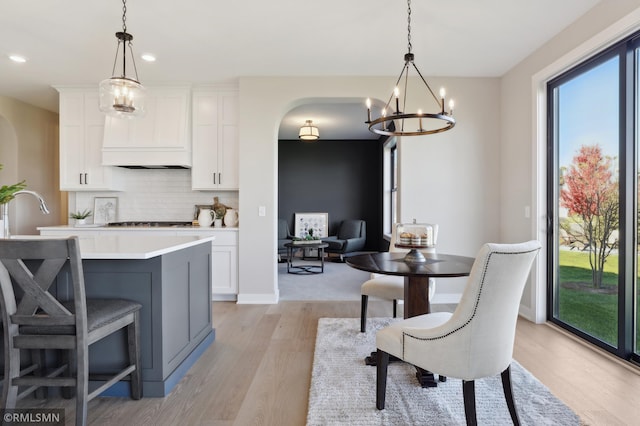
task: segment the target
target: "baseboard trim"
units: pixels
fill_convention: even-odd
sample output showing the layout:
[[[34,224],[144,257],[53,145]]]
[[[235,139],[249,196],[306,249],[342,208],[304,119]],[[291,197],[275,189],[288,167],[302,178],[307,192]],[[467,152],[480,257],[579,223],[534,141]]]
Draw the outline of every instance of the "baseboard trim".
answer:
[[[237,299],[237,304],[278,304],[278,296],[275,294],[238,294]]]
[[[212,294],[212,296],[211,300],[214,301],[236,301],[238,296],[235,294]]]

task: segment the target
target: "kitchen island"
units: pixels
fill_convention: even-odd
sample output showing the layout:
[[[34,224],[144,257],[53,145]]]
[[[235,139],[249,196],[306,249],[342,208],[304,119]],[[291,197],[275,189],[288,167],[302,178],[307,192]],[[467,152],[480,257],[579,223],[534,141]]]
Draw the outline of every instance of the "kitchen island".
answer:
[[[143,391],[144,397],[162,397],[167,395],[215,338],[215,331],[212,326],[211,299],[211,243],[214,237],[172,236],[105,235],[79,237],[84,271],[87,297],[107,298],[116,297],[130,299],[142,304],[140,319]],[[126,336],[123,332],[98,342],[90,347],[90,367],[93,374],[111,370],[110,366],[126,362]],[[58,276],[56,287],[57,298],[68,301],[72,293],[67,275],[69,271],[64,269]],[[126,396],[129,391],[128,385],[121,381],[102,395]]]
[[[149,236],[181,236],[216,237],[212,242],[212,275],[211,279],[212,293],[212,300],[219,300],[236,301],[238,291],[238,243],[239,227],[210,227],[188,226],[117,226],[87,225],[83,226],[61,225],[59,226],[49,226],[37,228],[41,235],[65,237],[75,235],[81,237],[90,236],[134,235],[140,238],[145,238]]]

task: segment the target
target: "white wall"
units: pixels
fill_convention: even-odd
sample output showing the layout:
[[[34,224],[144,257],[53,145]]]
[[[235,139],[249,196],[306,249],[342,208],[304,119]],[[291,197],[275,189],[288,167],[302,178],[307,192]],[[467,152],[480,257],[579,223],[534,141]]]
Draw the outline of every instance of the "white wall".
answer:
[[[570,64],[564,59],[570,56],[575,60],[582,59],[570,52],[590,44],[590,49],[583,49],[585,53],[602,48],[594,38],[621,19],[625,18],[639,6],[636,0],[604,0],[573,24],[503,76],[501,83],[501,94],[502,116],[500,154],[501,158],[500,203],[500,214],[501,218],[500,239],[506,242],[522,240],[534,237],[540,239],[544,246],[546,217],[544,201],[544,146],[546,142],[543,134],[541,140],[537,140],[537,119],[544,120],[544,111],[537,111],[537,88],[533,88],[535,77],[543,70],[548,70],[548,77]],[[525,289],[520,312],[533,321],[540,322],[545,320],[546,277],[544,268],[546,253],[543,249],[534,268],[531,281]],[[531,219],[524,217],[525,206],[531,206]],[[640,19],[632,26],[640,30]],[[557,69],[552,71],[554,64],[558,64]]]
[[[402,220],[418,219],[440,223],[439,251],[474,256],[482,242],[489,240],[495,241],[499,236],[499,206],[498,202],[499,166],[499,85],[497,79],[469,78],[426,78],[435,88],[445,86],[456,102],[456,117],[459,123],[453,130],[440,135],[413,138],[402,146],[401,215]],[[395,81],[393,77],[368,78],[346,77],[272,78],[248,77],[240,79],[239,89],[240,188],[240,210],[243,216],[239,244],[239,303],[274,303],[278,301],[276,256],[277,180],[277,133],[281,119],[288,110],[302,103],[349,99],[363,102],[363,122],[366,114],[364,100],[369,97],[386,100]],[[266,217],[257,216],[259,205],[266,207]],[[409,105],[409,109],[418,109],[416,105]]]
[[[10,185],[26,179],[27,189],[38,192],[46,199],[51,215],[41,215],[38,202],[29,195],[20,195],[10,203],[10,233],[15,234],[37,234],[36,226],[41,226],[59,224],[61,219],[66,213],[65,197],[58,189],[58,115],[49,111],[29,105],[11,98],[0,96],[0,163],[6,166],[0,176],[0,185]]]

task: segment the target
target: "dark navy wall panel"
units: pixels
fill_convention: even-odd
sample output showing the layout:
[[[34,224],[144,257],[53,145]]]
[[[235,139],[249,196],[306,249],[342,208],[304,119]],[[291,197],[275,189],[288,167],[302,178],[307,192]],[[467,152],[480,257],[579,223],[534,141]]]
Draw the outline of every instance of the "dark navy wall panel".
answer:
[[[336,234],[340,222],[345,219],[364,219],[367,224],[367,250],[379,250],[378,246],[381,239],[382,183],[382,142],[369,140],[357,141],[319,141],[308,143],[296,141],[278,141],[278,216],[288,221],[291,232],[294,232],[294,212],[328,212],[330,236]]]

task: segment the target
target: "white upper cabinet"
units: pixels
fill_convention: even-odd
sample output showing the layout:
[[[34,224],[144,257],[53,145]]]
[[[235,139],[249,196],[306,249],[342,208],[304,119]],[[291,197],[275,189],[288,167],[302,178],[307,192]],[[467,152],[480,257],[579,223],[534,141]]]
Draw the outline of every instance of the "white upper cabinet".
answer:
[[[118,190],[118,172],[115,168],[102,166],[102,149],[104,125],[104,114],[99,110],[98,89],[57,88],[60,94],[59,112],[60,152],[60,191],[85,191]]]
[[[102,149],[102,162],[106,165],[129,166],[174,166],[191,167],[192,163],[190,124],[190,88],[185,86],[147,88],[146,113],[144,117],[131,119],[111,117],[106,117],[105,123],[104,142]]]
[[[238,169],[239,157],[237,123],[238,95],[236,90],[206,89],[199,89],[193,91],[192,120],[193,152],[192,177],[192,190],[239,190],[239,178]]]

